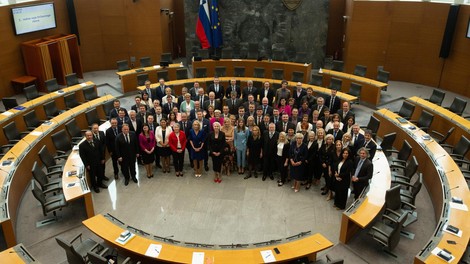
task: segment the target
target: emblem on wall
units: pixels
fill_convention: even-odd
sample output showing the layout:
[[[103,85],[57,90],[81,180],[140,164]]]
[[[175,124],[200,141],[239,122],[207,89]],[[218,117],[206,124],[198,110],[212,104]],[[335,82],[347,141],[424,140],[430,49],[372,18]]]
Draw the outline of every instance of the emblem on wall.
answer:
[[[288,9],[292,11],[298,8],[300,5],[302,1],[303,0],[282,0],[282,2]]]

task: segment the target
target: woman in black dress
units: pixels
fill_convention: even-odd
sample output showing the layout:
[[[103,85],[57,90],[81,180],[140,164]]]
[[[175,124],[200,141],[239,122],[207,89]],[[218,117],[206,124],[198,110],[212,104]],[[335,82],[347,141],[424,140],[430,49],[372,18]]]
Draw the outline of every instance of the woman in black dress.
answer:
[[[305,162],[305,167],[307,179],[306,190],[309,190],[311,186],[313,178],[314,172],[315,161],[315,157],[317,154],[317,149],[315,148],[315,144],[316,140],[315,139],[315,132],[311,131],[309,132],[308,133],[307,140],[306,144],[308,152],[306,161]]]
[[[346,206],[348,191],[350,184],[351,176],[354,172],[354,165],[352,160],[352,156],[349,149],[345,148],[346,149],[342,149],[341,155],[342,157],[341,161],[339,161],[336,167],[334,172],[335,182],[335,193],[334,207],[338,210],[344,210]]]
[[[249,135],[247,143],[247,147],[248,165],[249,174],[248,175],[244,177],[244,179],[248,179],[252,176],[252,172],[253,170],[254,177],[257,178],[257,167],[263,157],[262,148],[263,142],[261,138],[261,133],[259,127],[255,125],[255,126],[252,127],[252,133]]]
[[[221,168],[223,159],[224,149],[226,142],[225,136],[224,132],[220,131],[221,126],[219,122],[213,122],[213,130],[210,134],[208,139],[209,153],[212,158],[213,166],[214,174],[215,172],[214,182],[219,183],[221,182]]]
[[[332,175],[329,175],[329,167],[331,154],[334,150],[334,146],[333,142],[334,138],[332,134],[327,134],[325,137],[325,146],[323,150],[321,151],[320,156],[320,162],[323,173],[323,176],[325,180],[325,185],[322,189],[323,192],[320,194],[324,195],[329,194],[330,197],[331,193],[329,188],[331,184]]]
[[[330,184],[329,189],[330,191],[326,201],[328,201],[332,199],[332,192],[335,191],[335,180],[333,179],[334,175],[335,169],[340,161],[342,160],[342,141],[338,140],[335,142],[335,146],[334,151],[331,152],[330,158],[330,162],[328,170],[328,174],[330,175]]]
[[[322,165],[320,161],[320,154],[324,151],[325,145],[325,132],[323,128],[318,128],[316,134],[316,139],[314,142],[315,154],[313,162],[314,166],[314,179],[313,184],[315,185],[319,185],[320,181],[323,171]]]
[[[307,147],[303,142],[304,136],[300,133],[295,134],[295,141],[290,146],[289,156],[290,166],[290,175],[294,182],[294,193],[299,191],[301,181],[305,181],[307,177],[305,173],[305,161],[308,155],[308,151]]]

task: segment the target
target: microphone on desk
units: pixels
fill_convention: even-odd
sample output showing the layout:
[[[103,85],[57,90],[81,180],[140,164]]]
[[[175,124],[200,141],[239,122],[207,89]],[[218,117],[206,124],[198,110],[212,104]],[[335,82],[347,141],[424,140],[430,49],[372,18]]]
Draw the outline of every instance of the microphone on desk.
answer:
[[[433,159],[436,161],[441,158],[447,156],[447,152],[446,154],[442,154],[442,155]]]
[[[454,187],[447,190],[446,194],[447,194],[452,190],[457,189],[461,186],[458,185]]]

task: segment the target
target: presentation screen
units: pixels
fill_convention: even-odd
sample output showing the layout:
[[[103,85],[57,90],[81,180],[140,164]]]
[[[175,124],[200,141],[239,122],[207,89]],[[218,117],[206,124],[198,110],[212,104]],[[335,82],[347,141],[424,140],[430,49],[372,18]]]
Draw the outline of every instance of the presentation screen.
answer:
[[[36,5],[15,7],[11,9],[14,25],[16,35],[26,34],[27,33],[49,29],[56,28],[56,23],[55,16],[54,7],[53,3],[43,3],[45,4]]]

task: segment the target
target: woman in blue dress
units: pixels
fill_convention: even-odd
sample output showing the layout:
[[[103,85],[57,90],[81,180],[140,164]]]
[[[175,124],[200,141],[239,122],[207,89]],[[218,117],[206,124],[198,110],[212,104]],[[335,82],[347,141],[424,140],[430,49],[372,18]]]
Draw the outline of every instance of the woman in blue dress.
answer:
[[[290,165],[290,175],[293,180],[294,178],[294,191],[297,192],[299,191],[300,185],[301,182],[306,180],[308,176],[304,172],[305,166],[305,162],[308,156],[308,150],[306,144],[303,143],[304,136],[300,133],[295,134],[295,143],[291,144],[289,153]]]
[[[201,130],[201,126],[198,120],[195,120],[192,125],[192,128],[189,133],[189,141],[192,148],[191,157],[193,161],[194,166],[193,166],[195,173],[195,177],[200,177],[202,174],[202,167],[203,167],[202,163],[205,157],[204,150],[204,146],[207,134],[206,136],[204,130]]]
[[[243,118],[240,118],[238,121],[237,126],[234,131],[234,146],[236,150],[237,163],[238,169],[238,173],[240,174],[244,174],[244,171],[246,163],[246,155],[247,143],[248,137],[250,133],[249,129],[245,125]]]

